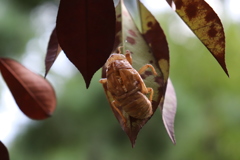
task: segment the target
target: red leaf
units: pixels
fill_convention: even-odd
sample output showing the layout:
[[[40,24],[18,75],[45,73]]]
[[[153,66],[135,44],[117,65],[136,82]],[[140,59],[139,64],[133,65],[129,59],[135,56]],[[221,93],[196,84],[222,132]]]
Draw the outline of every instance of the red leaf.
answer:
[[[4,144],[0,141],[0,159],[3,160],[9,160],[9,154],[7,149]]]
[[[52,114],[56,106],[56,98],[55,93],[52,87],[48,81],[47,81],[42,77],[32,72],[23,66],[19,63],[13,60],[5,58],[1,58],[0,61],[0,68],[2,75],[10,90],[17,104],[24,114],[33,119],[39,120],[47,118]]]
[[[60,3],[57,19],[56,29],[59,43],[66,55],[72,63],[76,66],[83,76],[87,87],[89,86],[91,79],[93,75],[98,69],[102,67],[110,54],[113,48],[115,33],[115,10],[113,0],[61,0]]]
[[[48,73],[51,67],[55,61],[57,57],[61,51],[62,50],[58,43],[57,35],[56,30],[56,28],[54,28],[50,37],[48,45],[47,52],[45,59],[45,76],[44,76],[45,78]]]

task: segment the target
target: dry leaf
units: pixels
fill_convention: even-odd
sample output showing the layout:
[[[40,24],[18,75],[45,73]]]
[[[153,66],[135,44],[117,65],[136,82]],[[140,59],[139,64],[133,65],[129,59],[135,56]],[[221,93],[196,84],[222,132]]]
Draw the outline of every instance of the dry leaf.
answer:
[[[227,75],[228,75],[228,73],[225,62],[225,37],[223,27],[221,22],[219,18],[212,8],[203,0],[174,0],[174,2],[176,9],[177,14],[178,14],[189,27],[212,54],[221,66]]]
[[[50,37],[48,45],[47,52],[45,59],[45,76],[43,77],[46,77],[51,67],[55,61],[59,54],[62,50],[58,43],[57,35],[56,30],[56,28],[54,28]]]
[[[1,73],[11,92],[17,104],[23,113],[29,117],[33,119],[39,120],[47,118],[52,115],[53,111],[55,110],[56,104],[56,98],[55,93],[52,87],[48,81],[42,77],[32,72],[23,66],[19,63],[11,59],[1,58],[0,61],[0,67]]]

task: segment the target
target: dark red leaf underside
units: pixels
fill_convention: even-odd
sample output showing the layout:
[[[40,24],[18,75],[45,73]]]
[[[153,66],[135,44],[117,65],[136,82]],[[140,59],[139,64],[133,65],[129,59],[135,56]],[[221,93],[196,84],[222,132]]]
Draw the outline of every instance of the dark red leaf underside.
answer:
[[[46,77],[51,67],[55,61],[62,49],[61,48],[59,45],[57,37],[56,28],[54,28],[50,37],[48,45],[47,52],[45,59],[45,76],[43,77]]]
[[[11,160],[9,158],[9,154],[7,149],[4,144],[0,141],[0,159],[3,160]]]
[[[1,58],[0,61],[0,67],[1,73],[11,92],[15,100],[22,112],[30,118],[37,120],[45,119],[52,115],[53,111],[55,110],[56,104],[56,96],[54,91],[52,87],[48,81],[42,77],[32,72],[23,66],[19,63],[11,59]]]
[[[225,37],[223,27],[221,21],[218,16],[210,6],[203,0],[174,0],[175,7],[177,13],[201,41],[212,54],[221,66],[224,71],[228,76],[228,73],[225,62]]]
[[[116,18],[115,17],[115,10],[114,5],[112,0],[61,0],[58,13],[56,27],[59,44],[69,59],[77,68],[83,76],[87,87],[89,86],[92,77],[95,72],[104,65],[113,48],[114,43]]]

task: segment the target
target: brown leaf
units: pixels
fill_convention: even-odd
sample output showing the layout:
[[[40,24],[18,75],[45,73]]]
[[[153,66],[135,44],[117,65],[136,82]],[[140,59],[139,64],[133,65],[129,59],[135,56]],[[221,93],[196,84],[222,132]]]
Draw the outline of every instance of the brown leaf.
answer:
[[[11,92],[16,102],[23,113],[29,117],[33,119],[39,120],[47,118],[52,114],[55,109],[56,105],[56,98],[55,93],[52,87],[48,81],[47,81],[42,77],[38,75],[37,75],[26,68],[19,63],[13,60],[5,58],[1,58],[0,61],[0,67],[1,73]]]
[[[163,107],[163,109],[160,108],[160,109],[162,112],[162,117],[165,127],[170,138],[175,145],[176,143],[174,131],[174,121],[176,112],[177,104],[177,100],[174,88],[172,83],[170,79],[168,79],[168,81],[166,93],[164,102]]]
[[[9,154],[7,149],[4,144],[0,141],[0,159],[3,160],[9,160]]]
[[[45,59],[45,76],[43,77],[46,77],[51,67],[55,61],[59,54],[62,50],[58,43],[57,35],[56,30],[56,28],[54,28],[50,37],[48,45],[47,52]]]
[[[221,66],[227,75],[228,75],[228,73],[225,62],[225,37],[223,27],[221,22],[219,18],[212,8],[203,0],[174,0],[174,3],[176,7],[176,11],[177,13],[189,27],[212,54]]]
[[[59,44],[69,59],[77,68],[83,76],[87,87],[89,86],[91,79],[93,75],[98,69],[102,67],[110,54],[113,48],[115,32],[115,10],[113,0],[61,0],[58,13],[56,27]]]

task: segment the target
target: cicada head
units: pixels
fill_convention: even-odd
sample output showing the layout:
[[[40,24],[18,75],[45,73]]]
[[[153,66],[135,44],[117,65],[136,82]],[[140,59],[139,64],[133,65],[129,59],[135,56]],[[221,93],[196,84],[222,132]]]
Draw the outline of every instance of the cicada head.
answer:
[[[126,55],[116,53],[112,53],[108,59],[105,65],[108,69],[112,67],[113,66],[119,69],[130,68],[132,68],[131,64],[128,61],[125,56]]]

